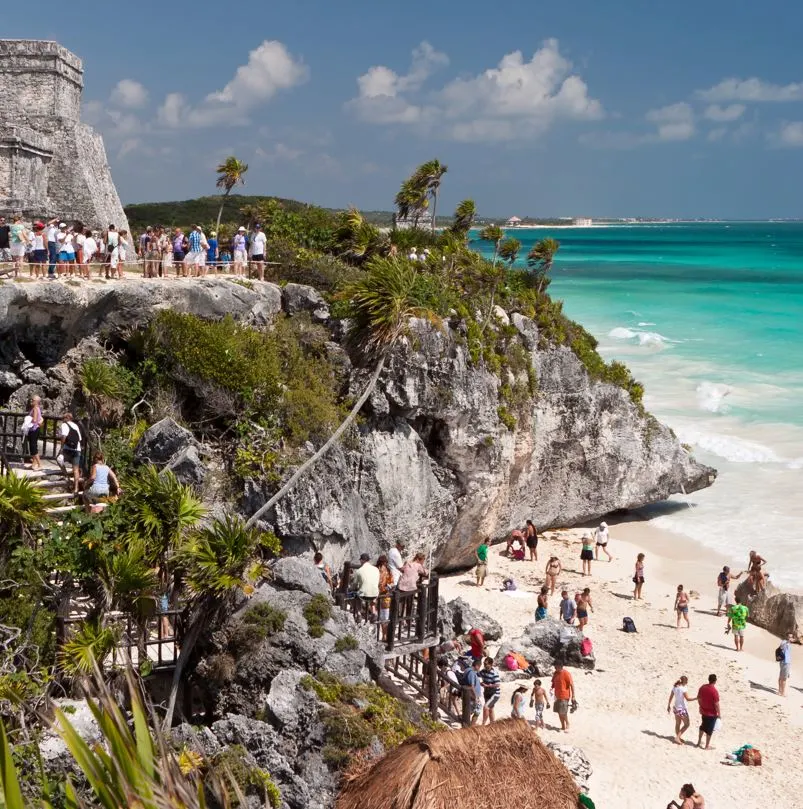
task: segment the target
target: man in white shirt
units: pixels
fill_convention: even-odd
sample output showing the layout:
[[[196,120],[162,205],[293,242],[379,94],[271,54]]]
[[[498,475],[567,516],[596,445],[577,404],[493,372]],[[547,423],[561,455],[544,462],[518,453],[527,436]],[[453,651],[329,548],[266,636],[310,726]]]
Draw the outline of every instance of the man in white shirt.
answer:
[[[62,418],[62,423],[59,430],[60,442],[59,455],[57,459],[61,465],[71,467],[75,494],[79,493],[79,481],[81,461],[82,435],[80,428],[73,420],[72,412],[65,412]]]
[[[46,236],[48,255],[48,278],[54,279],[56,275],[57,254],[58,250],[56,237],[58,232],[58,219],[52,219],[48,221],[46,229]]]
[[[88,228],[85,232],[85,236],[83,246],[83,253],[84,275],[87,279],[91,277],[91,265],[98,251],[98,245],[91,232]]]
[[[609,540],[609,532],[607,522],[601,522],[598,529],[595,532],[595,556],[597,560],[599,559],[600,549],[607,555],[609,563],[613,558],[607,549],[607,545]]]
[[[253,232],[250,239],[249,250],[249,255],[252,266],[256,268],[260,280],[264,282],[264,276],[266,245],[267,239],[259,224],[255,224]]]
[[[402,574],[402,568],[404,564],[403,556],[404,548],[403,544],[399,539],[388,553],[388,560],[389,568],[393,578],[393,585],[396,586]]]
[[[355,589],[362,601],[363,615],[367,618],[375,613],[376,602],[379,592],[380,570],[370,563],[370,556],[364,552],[360,557],[361,566],[353,573],[351,590]]]

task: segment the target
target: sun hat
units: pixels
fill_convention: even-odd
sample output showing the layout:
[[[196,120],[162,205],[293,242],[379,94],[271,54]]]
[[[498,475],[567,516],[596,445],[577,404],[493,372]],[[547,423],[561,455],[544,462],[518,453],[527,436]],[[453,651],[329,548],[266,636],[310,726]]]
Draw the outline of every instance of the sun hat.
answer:
[[[607,523],[603,521],[603,522],[600,523],[600,528],[605,529],[609,528],[608,527]]]
[[[59,228],[65,228],[67,227],[66,223],[62,222],[59,223]]]
[[[215,231],[211,231],[210,235],[214,237],[215,236],[217,235],[217,232]]]
[[[245,232],[246,230],[247,229],[243,226],[241,226],[238,230],[238,232]]]

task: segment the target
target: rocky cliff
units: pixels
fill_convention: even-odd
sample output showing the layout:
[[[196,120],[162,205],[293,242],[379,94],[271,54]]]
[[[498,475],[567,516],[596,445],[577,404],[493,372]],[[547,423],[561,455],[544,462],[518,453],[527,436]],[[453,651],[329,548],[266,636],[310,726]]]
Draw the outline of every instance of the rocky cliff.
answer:
[[[431,551],[443,570],[469,564],[479,535],[500,538],[529,517],[540,528],[575,524],[620,509],[633,508],[710,486],[716,471],[697,463],[680,445],[670,430],[642,411],[622,388],[593,381],[580,361],[567,347],[543,346],[534,322],[520,315],[500,313],[496,328],[507,327],[530,361],[531,392],[512,418],[501,417],[501,387],[517,384],[510,372],[493,373],[470,357],[463,324],[455,319],[437,328],[420,320],[411,322],[410,335],[397,345],[363,414],[358,438],[338,447],[268,517],[291,553],[323,548],[332,567],[364,550],[375,551],[401,539],[411,548]],[[265,327],[282,309],[290,315],[305,310],[332,329],[332,351],[343,353],[337,343],[343,324],[331,319],[325,301],[311,288],[209,278],[151,282],[87,283],[6,283],[0,286],[0,325],[3,347],[0,353],[0,395],[15,402],[38,387],[52,395],[53,381],[46,372],[83,339],[96,338],[120,347],[132,330],[144,325],[163,307],[214,319],[227,313],[257,327]],[[247,481],[240,506],[251,514],[273,491],[260,480]],[[345,364],[349,394],[357,397],[371,371]]]

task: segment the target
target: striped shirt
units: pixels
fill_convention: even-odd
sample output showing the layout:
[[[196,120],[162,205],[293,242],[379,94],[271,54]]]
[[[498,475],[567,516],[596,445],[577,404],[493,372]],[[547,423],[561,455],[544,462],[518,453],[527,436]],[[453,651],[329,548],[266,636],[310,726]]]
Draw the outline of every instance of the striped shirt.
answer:
[[[201,252],[201,234],[198,230],[194,230],[189,233],[188,239],[189,251],[192,252]]]
[[[479,675],[485,690],[492,691],[495,695],[501,692],[501,678],[498,670],[494,666],[490,669],[484,669],[480,670]]]

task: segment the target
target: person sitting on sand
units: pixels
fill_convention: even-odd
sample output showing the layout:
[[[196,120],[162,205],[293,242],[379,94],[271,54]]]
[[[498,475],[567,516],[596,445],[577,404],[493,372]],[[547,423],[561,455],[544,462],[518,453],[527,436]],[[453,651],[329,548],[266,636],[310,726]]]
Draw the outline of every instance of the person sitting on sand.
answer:
[[[525,545],[524,535],[521,530],[516,529],[511,532],[506,544],[506,555],[513,556],[515,552],[520,551],[523,560]]]
[[[553,595],[557,586],[557,578],[562,572],[562,566],[560,560],[555,556],[551,556],[545,568],[546,585],[549,589],[551,595]]]
[[[477,562],[475,570],[476,583],[477,587],[482,587],[486,578],[490,539],[486,538],[481,543],[475,551],[475,555]]]
[[[684,784],[681,788],[679,795],[680,803],[673,800],[667,805],[667,809],[705,809],[705,801],[702,795],[697,792],[692,784]]]
[[[634,600],[642,600],[642,590],[645,579],[645,567],[644,563],[645,555],[644,553],[639,553],[636,560],[633,581],[635,586],[633,596]]]
[[[681,619],[685,619],[687,628],[690,628],[689,615],[689,597],[682,584],[678,585],[674,607],[677,617],[676,627],[679,629],[681,624]]]
[[[692,701],[696,701],[696,697],[690,697],[687,690],[688,678],[684,675],[679,678],[675,683],[670,693],[667,708],[667,713],[673,710],[675,718],[675,744],[683,744],[683,735],[688,729],[690,725],[690,719],[688,707],[688,702]]]
[[[550,707],[546,690],[543,687],[540,679],[536,679],[533,686],[530,701],[530,708],[535,707],[535,726],[542,729],[545,727],[544,720],[544,711]]]
[[[561,592],[562,599],[559,606],[559,610],[561,618],[567,625],[573,625],[576,612],[576,604],[574,600],[569,597],[567,589]]]
[[[719,617],[723,608],[727,609],[731,605],[730,590],[730,585],[731,581],[741,578],[743,571],[736,575],[730,573],[730,567],[724,566],[722,571],[718,574],[717,579],[718,595],[716,616]]]
[[[743,651],[744,635],[747,619],[749,615],[749,609],[742,602],[738,595],[736,599],[736,604],[728,608],[727,617],[726,633],[733,631],[734,643],[736,651]]]
[[[588,623],[588,611],[593,612],[593,606],[590,593],[590,588],[585,588],[582,592],[577,600],[577,615],[579,628],[581,632]]]
[[[757,595],[765,589],[767,574],[762,570],[762,566],[766,564],[766,560],[755,551],[751,550],[749,555],[748,570],[748,580],[750,581],[753,591]]]
[[[606,555],[610,563],[614,559],[607,549],[609,538],[609,532],[607,522],[601,522],[595,533],[595,558],[599,561],[599,554],[601,549]]]
[[[594,542],[589,535],[584,535],[581,540],[582,544],[581,554],[580,556],[582,563],[582,576],[591,575],[591,563],[594,558]]]
[[[535,612],[535,622],[547,619],[548,597],[548,588],[544,585],[540,591],[537,601],[537,608]]]

